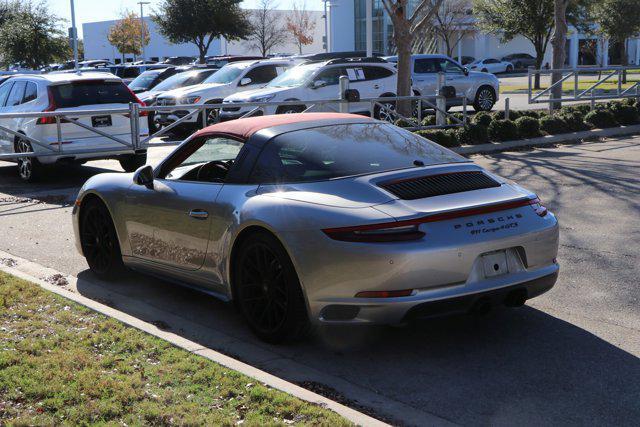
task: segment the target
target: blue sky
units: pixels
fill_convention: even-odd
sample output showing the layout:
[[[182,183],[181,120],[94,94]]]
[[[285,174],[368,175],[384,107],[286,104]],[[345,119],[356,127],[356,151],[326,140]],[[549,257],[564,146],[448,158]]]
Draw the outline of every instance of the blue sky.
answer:
[[[138,0],[75,0],[76,17],[76,21],[80,35],[82,30],[82,23],[115,19],[119,16],[121,11],[128,9],[133,10],[139,13],[139,9]],[[64,19],[69,20],[67,26],[70,26],[70,0],[47,0],[52,13]],[[307,0],[306,4],[308,10],[322,10],[322,0]],[[161,4],[162,0],[144,0],[152,3],[145,6],[145,16],[151,10]],[[275,0],[279,8],[283,9],[290,8],[294,0]],[[255,7],[257,0],[245,0],[242,7],[249,8]]]

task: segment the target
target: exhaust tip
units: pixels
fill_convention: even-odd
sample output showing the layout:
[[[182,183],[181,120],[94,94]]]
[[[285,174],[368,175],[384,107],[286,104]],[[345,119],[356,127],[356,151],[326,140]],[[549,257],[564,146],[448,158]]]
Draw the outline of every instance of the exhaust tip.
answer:
[[[526,289],[518,289],[513,291],[512,291],[505,297],[504,301],[504,305],[508,307],[520,307],[524,305],[527,299],[527,293]]]

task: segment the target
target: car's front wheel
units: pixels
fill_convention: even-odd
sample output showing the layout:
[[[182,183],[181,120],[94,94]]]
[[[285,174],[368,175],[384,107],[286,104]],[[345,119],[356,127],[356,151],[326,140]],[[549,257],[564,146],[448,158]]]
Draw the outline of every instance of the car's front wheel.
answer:
[[[103,203],[96,199],[87,201],[81,210],[80,229],[80,236],[83,253],[92,272],[102,279],[112,279],[120,275],[125,271],[118,239],[114,225],[109,212]]]
[[[279,106],[276,111],[276,114],[291,114],[302,113],[306,108],[305,106],[301,105],[287,105],[285,106]]]
[[[42,171],[42,166],[36,157],[19,157],[17,160],[18,170],[19,176],[22,181],[30,183],[36,181],[39,177]],[[33,152],[31,144],[25,139],[20,138],[16,141],[15,148],[15,153],[29,153]]]
[[[250,236],[242,243],[234,264],[234,279],[235,295],[240,311],[254,333],[261,339],[268,342],[275,343],[301,338],[309,329],[309,322],[304,298],[298,278],[292,263],[285,249],[275,237],[265,232],[259,232]]]
[[[142,154],[137,154],[127,155],[119,158],[119,162],[122,168],[126,172],[133,172],[142,166],[146,164],[147,158],[147,154],[146,153]]]
[[[493,88],[489,86],[481,86],[477,92],[474,101],[473,106],[475,111],[491,111],[496,101],[496,96],[495,92]]]
[[[510,73],[513,72],[513,67],[511,65],[507,65],[506,69],[506,73]]]

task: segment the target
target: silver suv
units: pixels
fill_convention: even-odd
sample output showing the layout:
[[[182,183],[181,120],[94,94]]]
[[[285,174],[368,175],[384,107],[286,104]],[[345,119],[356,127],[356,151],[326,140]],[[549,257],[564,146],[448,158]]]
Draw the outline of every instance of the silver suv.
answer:
[[[486,73],[470,71],[452,59],[444,55],[426,54],[418,54],[411,57],[412,86],[415,95],[435,97],[438,83],[438,72],[445,72],[446,86],[451,86],[455,88],[457,98],[450,98],[447,102],[447,106],[454,106],[463,104],[461,98],[465,97],[468,103],[472,105],[476,111],[490,111],[498,100],[499,88],[499,81],[494,75]],[[397,63],[397,56],[384,57],[389,62]]]

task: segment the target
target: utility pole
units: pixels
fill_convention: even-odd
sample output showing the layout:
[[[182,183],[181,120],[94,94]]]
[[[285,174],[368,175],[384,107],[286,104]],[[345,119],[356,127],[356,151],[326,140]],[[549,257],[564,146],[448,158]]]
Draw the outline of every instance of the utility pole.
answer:
[[[72,42],[74,61],[74,68],[77,73],[79,68],[77,35],[77,31],[75,19],[75,13],[74,0],[70,0],[71,11],[72,29]]]
[[[324,6],[324,16],[323,14],[324,22],[324,42],[325,52],[329,52],[328,28],[328,18],[327,1],[329,0],[323,0]]]
[[[373,22],[372,23],[373,17],[372,18],[373,10],[373,0],[366,0],[365,4],[366,10],[366,15],[365,13],[366,21],[366,57],[373,57]]]
[[[144,34],[145,36],[144,23],[144,16],[143,5],[147,5],[151,3],[146,1],[141,1],[137,3],[140,5],[140,19],[141,43],[142,61],[144,65],[144,63],[146,59],[145,51]]]

